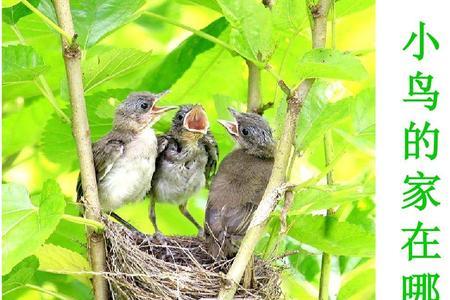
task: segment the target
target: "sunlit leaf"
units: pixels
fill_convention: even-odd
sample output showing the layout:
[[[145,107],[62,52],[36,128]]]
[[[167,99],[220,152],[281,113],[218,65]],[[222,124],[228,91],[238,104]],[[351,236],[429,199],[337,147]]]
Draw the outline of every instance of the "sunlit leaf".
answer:
[[[41,124],[45,124],[50,117],[53,110],[47,100],[42,98],[25,107],[17,112],[7,115],[3,117],[3,124],[2,137],[5,142],[3,145],[3,156],[9,156],[21,150],[27,146],[33,146],[39,141],[44,128]]]
[[[375,4],[375,0],[338,0],[340,1],[336,1],[336,16],[339,17],[347,15],[361,11],[370,7],[374,5]]]
[[[218,4],[216,0],[176,0],[179,2],[185,4],[191,4],[203,6],[209,8],[218,12],[220,12],[220,7]]]
[[[2,63],[3,67],[2,80],[2,84],[16,84],[33,80],[39,75],[46,71],[48,67],[44,63],[42,59],[36,51],[31,46],[16,45],[12,46],[2,47]]]
[[[375,279],[376,275],[375,268],[375,262],[374,258],[369,260],[352,271],[348,273],[344,274],[339,292],[337,299],[340,300],[375,300]]]
[[[2,2],[2,6],[3,8],[8,7],[14,6],[15,5],[21,1],[19,0],[3,0]]]
[[[351,185],[347,186],[333,186],[327,189],[327,187],[317,188],[311,187],[295,194],[295,198],[294,203],[290,211],[290,215],[294,215],[307,214],[317,210],[333,208],[339,205],[364,199],[373,195],[374,191],[363,185]]]
[[[29,256],[16,265],[11,271],[11,272],[4,276],[2,276],[2,293],[3,295],[7,294],[12,291],[21,287],[30,282],[34,275],[39,265],[38,259],[34,256]]]
[[[349,53],[339,51],[330,49],[313,49],[302,57],[298,66],[299,74],[301,78],[326,78],[346,80],[361,80],[367,78],[367,72],[361,63],[358,58]]]
[[[86,258],[82,256],[76,252],[70,250],[59,246],[51,244],[44,244],[37,250],[35,254],[39,260],[39,270],[49,272],[59,272],[63,273],[72,272],[87,272],[91,271],[90,265]],[[85,284],[90,286],[90,275],[74,274],[73,276]]]
[[[355,256],[368,257],[374,256],[375,246],[375,234],[365,231],[362,227],[345,222],[339,222],[333,218],[321,216],[295,216],[288,218],[289,228],[289,235],[301,242],[312,246],[322,251],[335,255]]]
[[[141,87],[156,92],[160,92],[169,89],[190,67],[198,55],[212,48],[215,44],[196,35],[192,35],[167,55],[163,61],[154,69],[149,71],[141,83]],[[219,18],[201,30],[211,35],[217,37],[224,31],[228,24],[224,18]]]
[[[93,57],[83,63],[84,77],[84,88],[86,93],[100,85],[110,80],[117,78],[146,65],[151,60],[151,52],[143,52],[133,49],[114,49]]]
[[[2,11],[2,17],[3,17],[2,21],[10,25],[15,24],[23,17],[32,13],[30,9],[26,7],[23,3],[19,3],[9,8],[3,8]],[[36,7],[40,0],[30,0],[29,3]]]
[[[272,20],[270,10],[263,5],[261,1],[251,0],[244,1],[226,0],[217,0],[225,17],[231,25],[230,42],[238,53],[247,58],[257,61],[267,61],[270,57],[274,49],[274,44]]]
[[[2,185],[2,201],[3,199],[2,212],[3,223],[2,232],[2,242],[3,257],[2,266],[3,274],[7,273],[19,262],[23,259],[33,254],[39,246],[41,246],[54,230],[59,222],[64,210],[65,203],[63,195],[57,183],[53,180],[49,180],[45,182],[42,190],[39,203],[35,204],[31,202],[29,194],[25,187],[14,183]]]
[[[309,25],[309,22],[307,8],[307,4],[302,0],[277,0],[275,4],[272,9],[273,15],[273,19],[274,27],[282,34],[296,34],[302,29]]]

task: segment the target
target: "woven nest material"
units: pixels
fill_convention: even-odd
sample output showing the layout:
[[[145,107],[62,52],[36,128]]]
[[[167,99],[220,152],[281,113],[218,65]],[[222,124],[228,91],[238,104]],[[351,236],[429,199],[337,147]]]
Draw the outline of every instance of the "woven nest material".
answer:
[[[159,240],[152,236],[131,230],[115,222],[105,220],[106,226],[105,234],[107,243],[107,278],[111,287],[113,299],[209,299],[217,297],[218,291],[225,281],[224,276],[231,264],[232,260],[225,260],[217,261],[206,252],[204,240],[194,237],[188,237],[172,236]],[[245,289],[240,285],[236,294],[236,298],[254,299],[279,299],[281,295],[280,282],[280,269],[261,259],[256,258],[254,267],[256,286],[252,289]]]

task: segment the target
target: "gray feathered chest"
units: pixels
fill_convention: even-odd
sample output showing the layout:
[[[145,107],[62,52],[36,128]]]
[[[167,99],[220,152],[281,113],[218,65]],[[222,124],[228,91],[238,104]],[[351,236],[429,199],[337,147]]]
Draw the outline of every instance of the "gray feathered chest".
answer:
[[[152,193],[158,202],[166,202],[179,205],[184,203],[192,196],[205,186],[206,181],[205,174],[205,170],[208,160],[208,154],[203,144],[199,142],[197,143],[183,144],[171,138],[167,140],[167,144],[164,150],[159,155],[157,160],[155,173],[152,182]]]

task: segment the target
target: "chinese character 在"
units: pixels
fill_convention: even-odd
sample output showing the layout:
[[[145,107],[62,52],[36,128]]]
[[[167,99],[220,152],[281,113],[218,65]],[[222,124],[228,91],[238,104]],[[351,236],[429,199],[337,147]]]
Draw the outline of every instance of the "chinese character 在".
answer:
[[[417,159],[420,157],[420,153],[423,148],[421,147],[422,143],[426,149],[430,149],[429,153],[425,154],[430,160],[434,160],[437,156],[438,152],[438,145],[439,129],[430,129],[430,123],[426,121],[422,130],[415,128],[415,122],[410,122],[410,127],[405,129],[405,159],[412,157]]]
[[[404,47],[403,49],[404,51],[408,49],[418,37],[418,53],[413,54],[413,56],[417,58],[419,61],[423,59],[425,54],[425,35],[430,40],[434,48],[437,50],[439,49],[439,43],[435,37],[429,33],[425,31],[425,23],[421,21],[420,24],[419,29],[419,33],[412,32],[410,38],[407,43]]]
[[[421,102],[426,103],[425,107],[432,111],[436,108],[439,93],[437,90],[431,91],[433,76],[429,75],[424,77],[421,72],[418,71],[415,76],[409,76],[409,95],[412,98],[403,99],[404,102]]]
[[[415,274],[410,276],[403,276],[403,300],[408,300],[412,299],[417,300],[440,300],[438,289],[436,287],[437,282],[439,278],[439,274]]]
[[[440,230],[437,226],[433,228],[422,228],[423,224],[420,220],[415,228],[402,229],[403,232],[412,232],[412,235],[409,237],[407,242],[403,245],[401,249],[407,248],[408,252],[408,260],[410,261],[417,258],[440,258],[441,256],[437,253],[429,254],[429,245],[437,245],[440,243],[436,240],[429,241],[428,238],[430,232],[440,232]],[[419,248],[420,252],[418,255],[416,251],[413,251]]]
[[[429,203],[435,206],[439,206],[440,202],[436,200],[432,197],[431,192],[435,189],[434,185],[436,181],[440,180],[439,176],[430,177],[426,177],[423,172],[418,171],[418,176],[406,176],[404,183],[410,186],[408,190],[404,192],[405,198],[403,199],[404,205],[402,208],[407,208],[413,206],[417,208],[420,211],[424,210]]]

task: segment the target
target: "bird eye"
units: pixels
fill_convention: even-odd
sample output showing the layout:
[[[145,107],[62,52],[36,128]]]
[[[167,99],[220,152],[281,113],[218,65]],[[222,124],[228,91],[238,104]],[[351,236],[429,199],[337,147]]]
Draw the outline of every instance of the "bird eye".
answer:
[[[184,116],[183,118],[183,114],[182,116],[181,114],[177,116],[178,120],[181,120],[179,121],[183,120]]]
[[[241,131],[244,136],[246,136],[250,133],[249,132],[246,128],[243,128],[242,131]]]
[[[140,107],[144,110],[148,109],[149,105],[149,104],[145,102],[143,103],[142,103]]]

